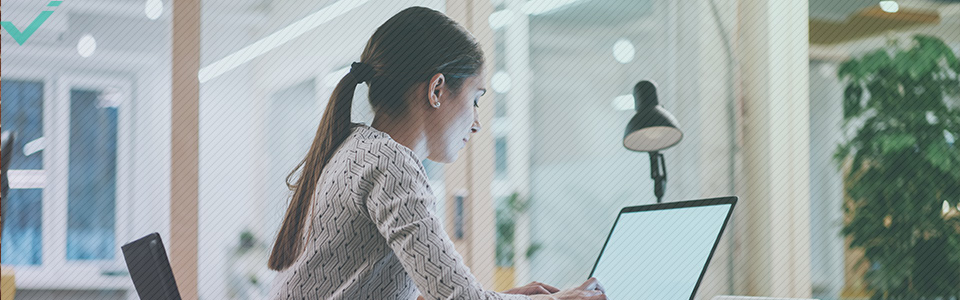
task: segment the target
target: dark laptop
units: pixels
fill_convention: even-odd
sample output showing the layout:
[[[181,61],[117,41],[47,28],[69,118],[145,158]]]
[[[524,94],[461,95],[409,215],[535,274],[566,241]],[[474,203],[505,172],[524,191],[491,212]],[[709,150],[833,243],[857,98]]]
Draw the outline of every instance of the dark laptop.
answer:
[[[121,247],[130,275],[140,299],[145,300],[167,300],[172,299],[177,300],[181,299],[168,258],[159,234],[154,233],[129,243]]]

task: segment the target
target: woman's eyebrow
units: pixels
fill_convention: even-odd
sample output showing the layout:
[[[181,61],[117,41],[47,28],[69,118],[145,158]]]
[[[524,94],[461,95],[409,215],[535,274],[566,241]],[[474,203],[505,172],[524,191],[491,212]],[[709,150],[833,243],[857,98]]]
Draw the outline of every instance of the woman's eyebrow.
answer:
[[[488,89],[482,88],[478,90],[481,92],[480,96],[482,96],[486,94],[487,90]]]

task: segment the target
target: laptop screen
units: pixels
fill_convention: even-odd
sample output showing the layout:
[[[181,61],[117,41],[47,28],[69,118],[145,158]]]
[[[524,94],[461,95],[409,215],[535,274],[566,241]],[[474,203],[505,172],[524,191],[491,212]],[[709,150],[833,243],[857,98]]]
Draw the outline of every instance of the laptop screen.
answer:
[[[611,299],[643,299],[676,300],[692,299],[737,198],[718,199],[682,202],[625,208],[618,217],[591,275],[599,279]]]

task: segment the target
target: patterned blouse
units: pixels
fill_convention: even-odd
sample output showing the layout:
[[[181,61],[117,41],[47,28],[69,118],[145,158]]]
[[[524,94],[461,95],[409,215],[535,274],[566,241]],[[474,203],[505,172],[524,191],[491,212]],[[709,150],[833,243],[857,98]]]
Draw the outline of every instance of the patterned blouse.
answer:
[[[424,168],[414,152],[396,142],[387,134],[365,125],[355,124],[351,134],[337,151],[322,173],[302,239],[305,250],[292,266],[280,272],[273,283],[272,299],[415,299],[419,294],[428,299],[530,299],[526,296],[501,294],[484,289],[471,273],[444,230],[435,212],[435,200]]]

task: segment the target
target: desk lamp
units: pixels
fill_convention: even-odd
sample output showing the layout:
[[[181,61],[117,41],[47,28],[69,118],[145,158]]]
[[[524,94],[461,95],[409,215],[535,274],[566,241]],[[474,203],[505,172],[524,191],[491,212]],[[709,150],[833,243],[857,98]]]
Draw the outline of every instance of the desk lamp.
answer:
[[[635,85],[633,93],[635,104],[636,113],[626,126],[623,142],[624,147],[630,150],[638,152],[648,152],[651,160],[651,177],[654,181],[654,192],[657,199],[657,203],[661,203],[665,191],[667,175],[664,157],[659,151],[672,147],[681,141],[683,134],[678,125],[676,118],[659,104],[655,84],[649,81],[641,81]]]

